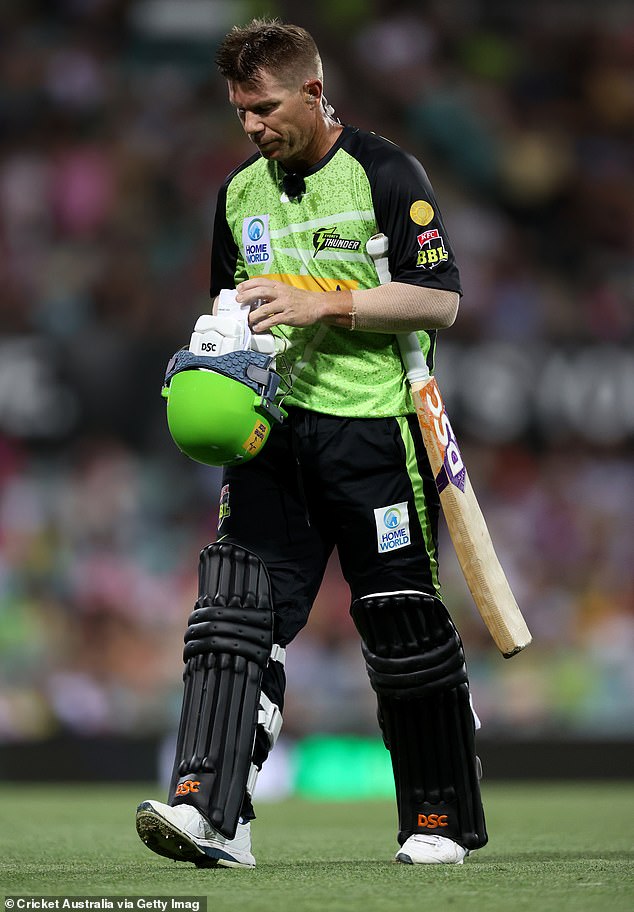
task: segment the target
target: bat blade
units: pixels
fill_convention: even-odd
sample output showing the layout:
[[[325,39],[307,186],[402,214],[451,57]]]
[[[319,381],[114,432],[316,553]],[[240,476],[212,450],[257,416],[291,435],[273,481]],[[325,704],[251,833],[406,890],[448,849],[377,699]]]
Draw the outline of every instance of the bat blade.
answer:
[[[431,377],[426,382],[411,382],[411,390],[424,443],[436,482],[449,533],[462,571],[477,609],[501,653],[508,659],[530,644],[532,637],[513,594],[506,576],[495,551],[491,537],[465,467],[435,378]]]

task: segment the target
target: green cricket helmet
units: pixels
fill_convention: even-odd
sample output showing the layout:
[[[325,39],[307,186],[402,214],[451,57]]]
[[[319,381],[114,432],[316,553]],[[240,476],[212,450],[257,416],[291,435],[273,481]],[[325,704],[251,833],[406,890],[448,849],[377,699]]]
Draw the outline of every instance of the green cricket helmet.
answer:
[[[167,400],[167,421],[172,438],[182,452],[195,461],[212,466],[236,465],[252,459],[264,446],[274,423],[282,421],[285,413],[272,403],[281,379],[272,368],[273,359],[270,355],[249,351],[238,351],[214,357],[195,354],[183,348],[168,363],[162,394]]]

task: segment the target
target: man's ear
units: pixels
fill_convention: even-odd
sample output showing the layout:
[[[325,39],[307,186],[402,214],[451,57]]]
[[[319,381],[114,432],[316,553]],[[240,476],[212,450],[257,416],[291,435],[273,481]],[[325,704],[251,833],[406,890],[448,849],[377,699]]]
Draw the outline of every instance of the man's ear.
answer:
[[[322,95],[322,86],[319,80],[315,79],[308,80],[304,83],[303,88],[304,96],[307,103],[311,109],[315,108],[319,103]]]

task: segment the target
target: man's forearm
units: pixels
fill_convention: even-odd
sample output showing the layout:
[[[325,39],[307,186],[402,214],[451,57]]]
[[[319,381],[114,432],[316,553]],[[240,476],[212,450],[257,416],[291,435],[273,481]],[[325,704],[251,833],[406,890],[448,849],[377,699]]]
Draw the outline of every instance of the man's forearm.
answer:
[[[375,288],[348,292],[329,292],[325,294],[323,322],[351,329],[385,333],[406,332],[427,329],[442,329],[451,326],[457,315],[460,297],[456,292],[396,282],[392,282]]]
[[[265,276],[245,280],[236,287],[236,301],[251,308],[249,323],[254,332],[268,332],[274,325],[307,326],[320,322],[352,330],[361,330],[380,333],[396,333],[447,328],[455,319],[459,302],[459,293],[404,283],[392,282],[370,289],[327,292],[302,290]]]

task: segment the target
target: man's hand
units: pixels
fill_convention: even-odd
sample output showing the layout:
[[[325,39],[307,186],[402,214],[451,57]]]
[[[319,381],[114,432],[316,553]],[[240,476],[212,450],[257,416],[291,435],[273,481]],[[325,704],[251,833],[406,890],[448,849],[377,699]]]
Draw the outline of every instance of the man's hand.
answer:
[[[249,325],[254,333],[266,332],[276,325],[283,324],[300,327],[312,325],[320,321],[331,323],[340,323],[340,314],[347,314],[350,310],[350,292],[316,292],[299,289],[281,282],[271,280],[264,277],[258,277],[245,281],[237,286],[236,302],[247,303],[254,307],[249,316]]]

